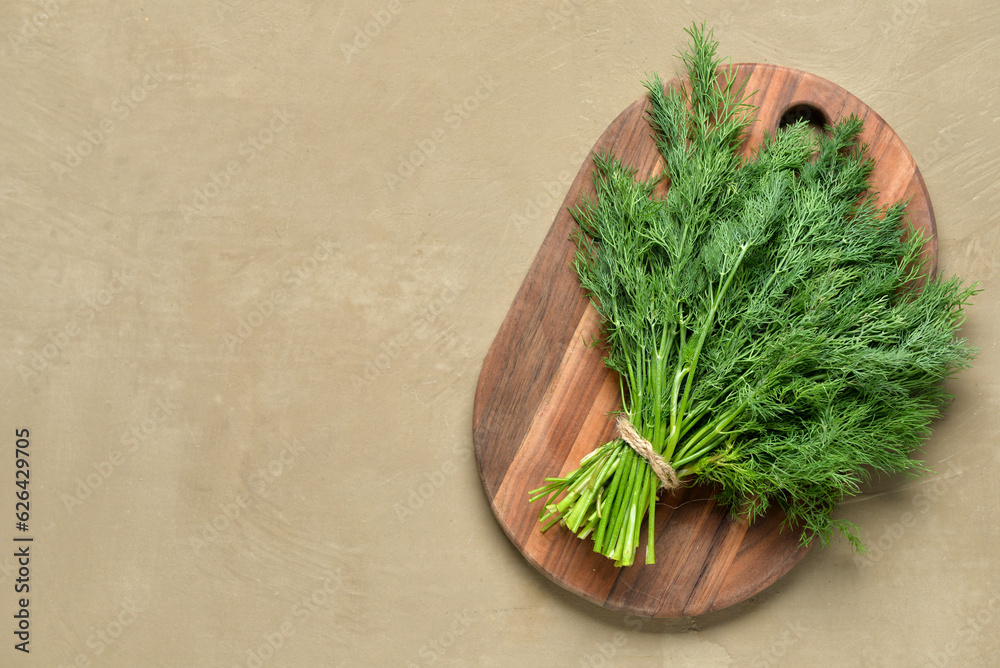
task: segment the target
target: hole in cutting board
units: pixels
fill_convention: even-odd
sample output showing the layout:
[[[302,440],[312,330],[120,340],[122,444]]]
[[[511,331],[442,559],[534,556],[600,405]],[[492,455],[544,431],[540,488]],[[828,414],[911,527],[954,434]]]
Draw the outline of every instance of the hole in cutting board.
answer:
[[[803,103],[791,106],[781,115],[777,127],[779,129],[783,129],[800,121],[805,120],[813,134],[820,135],[825,133],[825,127],[828,121],[824,113],[816,107],[809,104]]]

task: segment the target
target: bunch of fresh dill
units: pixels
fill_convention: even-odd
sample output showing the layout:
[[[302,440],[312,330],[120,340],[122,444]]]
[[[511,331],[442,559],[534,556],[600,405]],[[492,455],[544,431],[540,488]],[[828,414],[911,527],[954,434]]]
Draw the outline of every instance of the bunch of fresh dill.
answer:
[[[802,122],[769,135],[750,157],[740,158],[739,149],[755,111],[731,70],[724,74],[711,33],[696,27],[688,30],[692,42],[683,57],[689,85],[667,90],[656,75],[647,82],[650,122],[665,165],[664,175],[643,182],[611,155],[595,157],[595,196],[571,210],[579,226],[574,267],[600,318],[607,365],[620,375],[624,418],[683,485],[697,480],[718,485],[718,500],[752,520],[777,504],[806,544],[817,536],[825,545],[836,529],[863,550],[855,525],[830,516],[837,502],[857,492],[873,472],[916,473],[923,465],[910,457],[949,398],[940,381],[970,364],[975,352],[956,333],[974,288],[930,275],[920,253],[926,239],[905,225],[903,202],[879,207],[867,181],[873,164],[857,141],[863,122],[853,115],[831,126],[819,138]],[[593,535],[594,549],[622,566],[633,564],[642,524],[649,528],[645,563],[653,563],[655,509],[659,488],[669,485],[632,446],[620,437],[596,448],[568,477],[551,478],[529,498],[543,499],[542,530],[560,522],[582,538]],[[663,198],[653,194],[658,178],[670,179]]]

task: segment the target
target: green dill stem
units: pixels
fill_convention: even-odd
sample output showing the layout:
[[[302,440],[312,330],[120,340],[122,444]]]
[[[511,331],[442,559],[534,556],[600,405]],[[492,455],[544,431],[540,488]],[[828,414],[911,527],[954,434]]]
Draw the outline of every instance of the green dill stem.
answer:
[[[552,482],[538,489],[529,492],[529,503],[533,503],[540,499],[551,495],[553,491],[560,487],[562,482],[565,482],[561,480],[558,482]]]
[[[574,499],[572,506],[565,514],[565,523],[568,528],[574,532],[578,531],[584,520],[584,515],[587,511],[589,507],[589,503],[595,491],[593,484],[601,471],[595,470],[591,476],[585,482],[585,490],[580,492],[577,498]]]
[[[618,507],[616,495],[622,476],[616,475],[612,477],[612,481],[602,507],[611,509],[602,514],[594,540],[595,545],[594,549],[598,552],[602,552],[604,544],[604,538],[608,523],[614,510]],[[617,470],[625,453],[622,448],[626,446],[620,446],[617,456],[618,458]]]
[[[643,521],[647,516],[647,504],[652,470],[645,466],[641,471],[641,483],[633,500],[637,518],[634,524],[629,545],[629,549],[625,556],[630,566],[634,561],[635,552],[638,545]],[[655,473],[652,477],[655,479]]]
[[[625,565],[630,565],[633,559],[637,541],[635,537],[637,532],[637,526],[641,524],[641,520],[639,516],[638,500],[641,496],[642,489],[646,478],[645,472],[647,470],[645,466],[637,466],[635,479],[628,502],[629,509],[627,526],[623,530],[623,546],[618,558]]]
[[[728,432],[722,431],[740,417],[745,409],[745,402],[710,424],[706,425],[687,441],[677,454],[673,464],[678,467],[695,460],[710,451],[718,438],[727,436]],[[688,455],[692,450],[696,450],[693,455]]]
[[[609,511],[606,512],[598,529],[600,541],[600,552],[605,555],[613,545],[615,527],[621,511],[621,499],[624,495],[623,489],[628,477],[628,468],[633,464],[628,457],[629,446],[622,446],[622,460],[616,473],[613,477],[608,500],[610,504]],[[598,542],[595,536],[595,543]]]
[[[661,340],[654,359],[653,381],[654,385],[653,393],[654,401],[653,407],[654,413],[654,422],[652,444],[655,451],[660,452],[666,435],[663,428],[662,415],[662,401],[658,400],[662,396],[666,362],[667,362],[668,329],[664,326]]]
[[[632,497],[632,491],[634,487],[640,457],[630,447],[630,452],[625,453],[628,457],[628,472],[624,488],[623,501],[617,504],[617,514],[611,527],[611,536],[617,539],[611,551],[607,556],[616,560],[620,558],[625,533],[624,529],[627,515],[633,507],[629,503]]]
[[[667,448],[667,452],[663,453],[664,458],[669,461],[680,434],[680,422],[678,418],[679,406],[679,398],[681,382],[684,376],[688,371],[688,367],[681,367],[681,359],[677,362],[679,367],[674,376],[671,398],[671,420],[670,431]]]
[[[702,328],[690,363],[687,369],[687,378],[683,395],[678,409],[679,419],[683,420],[692,388],[699,357],[708,333],[713,326],[715,317],[719,306],[740,267],[749,247],[749,243],[743,243],[741,247],[741,251],[723,284],[712,300],[711,308]],[[679,437],[679,428],[673,428],[666,449],[663,454],[664,459],[671,462]]]
[[[678,425],[678,402],[680,383],[686,370],[683,364],[683,352],[686,346],[686,332],[687,328],[683,316],[683,309],[679,305],[679,332],[678,359],[674,377],[672,392],[670,441],[676,442]],[[669,459],[670,454],[668,453],[665,459]]]
[[[628,364],[629,382],[630,380],[629,388],[636,388],[633,390],[636,394],[633,400],[636,403],[642,404],[642,389],[640,385],[637,385],[637,380],[634,369],[632,364]],[[620,387],[622,395],[622,405],[626,407],[625,394],[625,388],[624,383],[620,383]]]
[[[597,513],[595,510],[590,516],[587,521],[583,528],[577,533],[578,537],[582,539],[587,537],[593,530],[597,520]]]
[[[741,245],[741,251],[724,283],[713,299],[711,308],[700,334],[689,368],[690,368],[683,397],[681,401],[680,410],[682,415],[686,411],[700,354],[709,331],[713,327],[718,308],[740,267],[749,247],[749,242]]]
[[[593,467],[593,459],[588,458],[587,463],[579,469],[571,479],[573,482],[566,495],[562,500],[555,504],[555,509],[560,515],[564,515],[567,509],[580,497],[582,490],[586,487],[590,477],[590,471]]]
[[[648,529],[647,538],[647,548],[645,561],[646,565],[655,563],[654,549],[655,543],[655,509],[659,488],[658,480],[650,486],[648,504],[648,516],[647,525]]]
[[[717,447],[719,440],[723,441],[729,436],[728,432],[716,435],[714,434],[703,442],[698,450],[687,456],[680,457],[674,464],[675,467],[680,467],[697,460],[705,456]]]
[[[684,438],[694,427],[698,425],[701,420],[713,410],[712,406],[706,403],[697,410],[688,412],[684,422],[681,426],[679,435],[679,439]]]
[[[618,492],[618,500],[616,504],[615,512],[609,525],[610,529],[607,533],[605,539],[605,545],[602,553],[609,558],[617,560],[617,556],[622,538],[622,528],[628,513],[627,501],[630,478],[626,477],[620,486]],[[629,463],[634,465],[634,461]],[[630,476],[632,471],[630,466]]]
[[[578,530],[583,520],[584,513],[591,509],[595,497],[602,488],[604,483],[617,467],[618,459],[613,454],[605,456],[600,467],[596,469],[589,485],[587,493],[575,504],[573,510],[566,520],[566,525],[574,532]]]
[[[548,522],[544,522],[544,518],[539,522],[543,522],[540,528],[540,532],[543,533],[553,526],[559,522],[559,515],[552,515]]]

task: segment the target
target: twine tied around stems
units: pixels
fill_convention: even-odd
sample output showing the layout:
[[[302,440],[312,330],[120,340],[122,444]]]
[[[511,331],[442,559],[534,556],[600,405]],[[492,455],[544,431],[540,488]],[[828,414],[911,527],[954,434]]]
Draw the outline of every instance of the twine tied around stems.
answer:
[[[651,443],[640,435],[624,413],[617,416],[617,426],[623,440],[643,458],[647,461],[660,481],[662,488],[669,490],[679,488],[681,484],[674,470],[668,462],[655,451]]]

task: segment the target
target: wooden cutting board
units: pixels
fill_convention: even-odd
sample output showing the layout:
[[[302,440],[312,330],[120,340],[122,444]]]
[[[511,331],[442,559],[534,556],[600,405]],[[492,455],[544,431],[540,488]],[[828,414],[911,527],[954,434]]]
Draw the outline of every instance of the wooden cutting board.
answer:
[[[757,594],[786,573],[806,554],[795,531],[781,530],[782,513],[773,512],[749,526],[712,501],[712,490],[701,485],[662,494],[656,510],[656,564],[642,564],[646,541],[644,529],[635,566],[617,569],[610,560],[593,552],[591,539],[582,540],[558,525],[543,534],[538,529],[539,504],[528,505],[528,491],[543,485],[544,476],[561,475],[577,468],[580,458],[616,434],[610,413],[620,408],[618,377],[603,365],[601,350],[586,345],[600,325],[569,264],[575,247],[569,239],[576,226],[565,208],[593,191],[591,184],[592,163],[589,156],[573,183],[485,359],[476,391],[473,422],[475,454],[484,490],[499,524],[528,561],[559,585],[606,608],[642,616],[665,617],[697,615],[725,608]],[[882,118],[849,92],[819,77],[789,68],[759,64],[733,65],[759,111],[743,149],[750,150],[784,121],[803,115],[820,126],[854,113],[865,119],[863,138],[877,164],[871,181],[885,203],[909,198],[910,223],[932,236],[923,251],[933,265],[936,249],[933,212],[920,172],[903,143]],[[620,114],[595,144],[592,153],[610,149],[643,179],[657,170],[660,158],[644,115],[646,104],[644,96]]]

